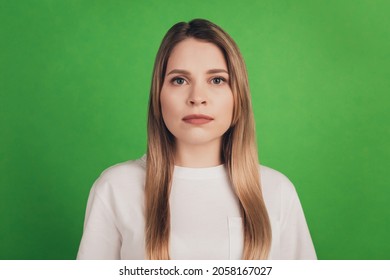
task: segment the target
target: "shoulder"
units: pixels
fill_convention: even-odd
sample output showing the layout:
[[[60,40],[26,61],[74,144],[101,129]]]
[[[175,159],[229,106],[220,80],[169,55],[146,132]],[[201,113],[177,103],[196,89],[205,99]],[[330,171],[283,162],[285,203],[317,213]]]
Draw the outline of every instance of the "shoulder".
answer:
[[[115,190],[116,191],[120,191],[125,189],[129,189],[139,188],[144,185],[146,165],[145,156],[141,158],[136,160],[131,160],[124,162],[116,164],[104,170],[95,182],[92,188],[92,191],[99,193],[111,192]]]
[[[295,192],[295,190],[294,186],[288,177],[282,173],[276,170],[266,166],[260,165],[260,175],[262,187],[266,190],[271,189],[277,189],[280,191],[291,192]]]
[[[142,175],[145,173],[146,163],[145,157],[142,157],[136,160],[131,160],[116,164],[106,169],[101,173],[100,178],[104,180],[115,181],[116,181],[128,178],[129,176],[133,176]]]
[[[294,186],[287,176],[269,167],[261,166],[260,173],[264,199],[270,220],[272,232],[272,243],[270,259],[316,259],[316,255],[315,251],[306,222],[303,210],[297,193]]]
[[[276,170],[266,166],[260,165],[260,174],[262,191],[264,199],[266,205],[270,215],[273,216],[280,217],[281,214],[288,209],[290,204],[294,203],[298,200],[298,196],[295,188],[293,184],[287,176],[280,172]]]

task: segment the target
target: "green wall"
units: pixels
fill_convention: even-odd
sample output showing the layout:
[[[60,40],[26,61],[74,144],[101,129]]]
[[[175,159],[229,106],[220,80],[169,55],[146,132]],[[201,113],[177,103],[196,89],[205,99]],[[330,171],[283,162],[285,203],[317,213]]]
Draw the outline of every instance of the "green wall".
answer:
[[[319,259],[390,259],[390,210],[387,202],[390,198],[389,169],[390,2],[370,0],[318,1],[309,0],[281,1],[151,1],[0,1],[0,259],[75,259],[81,235],[87,196],[93,182],[105,168],[116,163],[139,157],[146,151],[146,111],[153,61],[160,42],[167,29],[175,23],[198,17],[213,21],[225,29],[238,42],[247,63],[256,119],[260,162],[286,174],[294,183],[300,196]]]

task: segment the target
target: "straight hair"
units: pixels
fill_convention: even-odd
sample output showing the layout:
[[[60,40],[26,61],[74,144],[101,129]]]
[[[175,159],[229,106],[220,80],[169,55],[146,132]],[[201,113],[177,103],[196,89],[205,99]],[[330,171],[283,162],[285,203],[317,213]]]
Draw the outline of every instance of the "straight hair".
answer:
[[[230,127],[222,137],[222,143],[221,158],[225,165],[230,182],[238,198],[242,215],[244,234],[244,242],[243,259],[268,259],[271,243],[271,227],[261,188],[258,156],[255,135],[255,127],[247,74],[245,63],[239,49],[233,39],[218,26],[211,22],[203,19],[195,19],[187,23],[180,22],[171,27],[163,39],[157,54],[154,66],[149,102],[147,129],[148,138],[147,145],[147,156],[145,190],[145,247],[147,259],[155,259],[159,260],[170,259],[169,248],[170,226],[170,210],[169,201],[174,163],[175,138],[167,128],[163,120],[161,109],[160,94],[164,82],[168,60],[173,49],[178,43],[190,38],[212,43],[219,47],[224,55],[228,68],[230,85],[233,95],[234,104],[232,122]]]

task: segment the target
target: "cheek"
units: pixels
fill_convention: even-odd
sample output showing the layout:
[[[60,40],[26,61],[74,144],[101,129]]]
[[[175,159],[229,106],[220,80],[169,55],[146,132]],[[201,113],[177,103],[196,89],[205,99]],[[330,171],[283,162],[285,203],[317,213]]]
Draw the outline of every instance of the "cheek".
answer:
[[[170,104],[167,99],[166,94],[165,95],[162,91],[160,97],[161,110],[162,116],[165,122],[168,117],[167,114],[170,110],[169,111],[169,106]]]
[[[160,99],[162,116],[165,123],[168,128],[170,127],[172,123],[175,119],[176,111],[178,106],[176,101],[175,103],[175,99],[170,96],[163,89],[161,92]]]
[[[225,117],[225,121],[231,123],[233,116],[234,105],[234,101],[232,93],[228,94],[227,94],[226,98],[220,102],[220,110],[223,114]]]

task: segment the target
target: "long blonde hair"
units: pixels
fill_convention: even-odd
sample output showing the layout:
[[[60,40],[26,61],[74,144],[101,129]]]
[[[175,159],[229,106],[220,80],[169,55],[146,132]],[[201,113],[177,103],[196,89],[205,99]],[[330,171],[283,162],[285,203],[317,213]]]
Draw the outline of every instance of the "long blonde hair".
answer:
[[[258,156],[255,138],[255,129],[247,73],[244,61],[237,46],[231,37],[218,26],[206,20],[200,19],[194,19],[188,23],[182,22],[175,24],[167,33],[163,39],[157,54],[154,67],[150,94],[147,129],[148,135],[147,160],[145,190],[145,214],[146,218],[145,231],[145,239],[146,255],[148,259],[169,259],[170,213],[169,200],[174,164],[174,151],[175,139],[164,124],[161,111],[160,95],[165,76],[168,59],[174,47],[180,42],[188,38],[193,38],[213,43],[221,49],[227,62],[230,84],[234,100],[234,105],[232,123],[228,131],[223,135],[221,157],[224,163],[231,183],[239,200],[243,218],[244,238],[244,246],[243,259],[266,259],[270,250],[271,240],[271,226],[263,198],[260,184]]]

